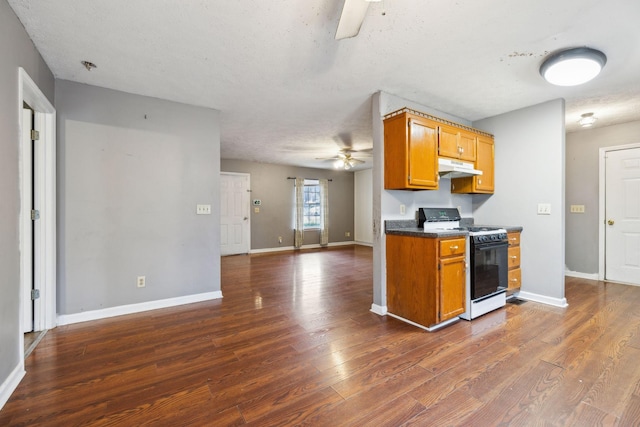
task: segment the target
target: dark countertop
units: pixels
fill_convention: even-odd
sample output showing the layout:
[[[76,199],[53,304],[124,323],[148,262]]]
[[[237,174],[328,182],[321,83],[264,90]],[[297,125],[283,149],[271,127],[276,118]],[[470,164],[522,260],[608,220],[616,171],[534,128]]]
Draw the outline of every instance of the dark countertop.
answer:
[[[430,230],[426,232],[421,228],[418,227],[418,221],[414,220],[385,220],[385,234],[421,237],[428,238],[455,237],[468,236],[468,232],[463,230]],[[520,226],[497,226],[493,225],[490,227],[498,227],[506,229],[507,232],[521,232],[524,228]]]

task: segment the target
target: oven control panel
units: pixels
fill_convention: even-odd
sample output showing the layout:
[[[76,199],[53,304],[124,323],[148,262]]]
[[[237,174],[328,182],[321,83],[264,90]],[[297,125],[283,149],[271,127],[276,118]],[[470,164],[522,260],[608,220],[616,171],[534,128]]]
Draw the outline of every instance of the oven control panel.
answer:
[[[487,234],[481,235],[471,236],[474,244],[480,244],[507,241],[507,233],[493,233],[491,234]]]

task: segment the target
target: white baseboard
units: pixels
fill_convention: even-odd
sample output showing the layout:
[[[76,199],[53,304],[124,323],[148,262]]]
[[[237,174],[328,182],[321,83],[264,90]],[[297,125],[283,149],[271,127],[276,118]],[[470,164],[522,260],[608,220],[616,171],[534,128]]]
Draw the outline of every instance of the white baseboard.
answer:
[[[355,244],[364,246],[373,247],[373,243],[369,242],[355,241],[354,242]]]
[[[0,386],[0,409],[2,409],[12,394],[18,386],[20,382],[26,373],[24,366],[24,361],[22,360],[14,369],[8,377]]]
[[[537,294],[524,291],[520,291],[518,294],[518,298],[523,299],[528,301],[532,301],[541,303],[562,308],[568,307],[568,304],[566,298],[555,298]]]
[[[292,251],[296,249],[292,246],[285,247],[266,248],[260,249],[253,249],[248,252],[251,254],[266,253],[275,252],[288,251]],[[357,243],[353,241],[346,241],[344,242],[333,242],[328,244],[328,247],[353,245]],[[311,244],[307,245],[303,245],[300,249],[314,249],[324,247],[319,244]]]
[[[76,323],[101,319],[123,315],[137,313],[156,309],[165,308],[187,304],[222,298],[222,291],[216,291],[167,299],[152,301],[141,303],[119,306],[73,314],[62,315],[58,315],[57,322],[58,326]]]
[[[567,270],[565,270],[565,276],[573,277],[592,280],[599,280],[598,273],[591,273],[593,274],[588,273],[584,273]]]
[[[387,313],[387,307],[385,306],[381,306],[376,304],[372,304],[371,307],[370,311],[381,316],[386,315]]]

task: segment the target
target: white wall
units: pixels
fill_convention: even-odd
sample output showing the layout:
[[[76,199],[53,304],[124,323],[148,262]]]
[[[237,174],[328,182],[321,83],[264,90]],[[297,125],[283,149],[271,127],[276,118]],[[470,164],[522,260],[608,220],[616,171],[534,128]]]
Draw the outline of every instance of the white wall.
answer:
[[[355,228],[354,235],[354,240],[358,243],[373,245],[373,204],[372,169],[367,169],[354,173],[354,224]]]
[[[65,81],[56,81],[58,131],[58,314],[67,316],[82,313],[216,292],[220,292],[219,203],[219,120],[217,111]],[[211,204],[212,215],[196,215],[196,204]],[[136,276],[146,276],[146,288],[136,288]]]
[[[474,127],[488,131],[495,136],[495,194],[491,196],[474,196],[474,217],[478,223],[505,225],[518,225],[524,227],[521,239],[522,296],[562,307],[566,302],[564,295],[564,263],[565,209],[564,205],[565,153],[564,100],[559,99],[475,122]],[[537,203],[551,203],[551,215],[537,215]]]

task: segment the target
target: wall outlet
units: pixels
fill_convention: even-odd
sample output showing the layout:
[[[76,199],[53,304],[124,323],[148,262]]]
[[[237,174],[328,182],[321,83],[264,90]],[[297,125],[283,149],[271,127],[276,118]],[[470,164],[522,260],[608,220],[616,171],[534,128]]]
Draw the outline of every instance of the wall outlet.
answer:
[[[400,206],[400,215],[405,215],[406,213],[406,205],[402,204]]]
[[[551,213],[551,205],[546,203],[540,203],[539,205],[538,203],[537,214],[540,215],[550,215]]]
[[[138,276],[137,279],[137,286],[138,288],[142,288],[146,286],[146,277],[144,276]]]
[[[210,215],[211,213],[211,205],[205,204],[199,204],[197,205],[196,214],[199,215]]]
[[[573,213],[585,213],[585,206],[583,205],[571,205],[570,208],[570,212]]]
[[[283,243],[283,239],[282,236],[279,236],[278,239],[278,243],[281,244]]]
[[[348,231],[346,232],[345,233],[345,237],[350,237],[351,235],[352,234]]]

